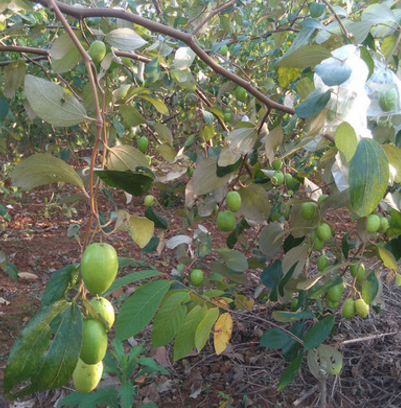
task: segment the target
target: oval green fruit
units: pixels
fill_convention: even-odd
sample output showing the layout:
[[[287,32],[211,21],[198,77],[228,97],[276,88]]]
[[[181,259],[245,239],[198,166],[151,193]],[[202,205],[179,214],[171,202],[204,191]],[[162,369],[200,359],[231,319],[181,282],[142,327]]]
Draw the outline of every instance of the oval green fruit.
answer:
[[[324,243],[319,237],[315,237],[313,245],[313,248],[318,251],[319,251],[323,248],[324,244]]]
[[[285,183],[287,188],[290,189],[292,188],[293,182],[293,178],[291,174],[287,173],[285,176]],[[290,195],[292,195],[291,193]]]
[[[398,97],[397,90],[394,88],[387,90],[380,93],[379,101],[379,105],[381,109],[385,112],[387,112],[391,111],[395,109],[397,105],[397,101]]]
[[[355,301],[355,306],[356,312],[360,318],[365,318],[368,316],[369,312],[369,305],[366,304],[364,300],[360,298]]]
[[[273,185],[282,185],[284,182],[284,174],[280,171],[275,171],[273,176],[271,180]]]
[[[232,117],[231,113],[229,112],[225,112],[224,115],[224,121],[226,122],[230,122],[230,121]]]
[[[152,195],[147,195],[145,198],[144,203],[146,207],[150,207],[153,206],[154,202],[154,196]]]
[[[331,239],[332,233],[331,228],[327,223],[323,222],[317,227],[316,234],[318,238],[325,242],[329,241]]]
[[[380,218],[378,215],[374,214],[370,214],[367,219],[367,229],[368,233],[373,233],[377,231],[380,227],[381,223]]]
[[[231,231],[235,228],[236,222],[235,216],[234,215],[231,211],[227,210],[225,211],[224,211],[218,213],[216,221],[218,226],[220,230],[225,231],[223,232]]]
[[[106,54],[106,47],[105,45],[102,41],[96,40],[89,46],[88,53],[94,62],[97,63],[101,62],[104,58]]]
[[[104,243],[93,243],[87,247],[83,254],[81,261],[81,275],[86,287],[88,291],[94,294],[100,294],[106,291],[110,287],[116,276],[118,268],[118,257],[116,251],[111,245]]]
[[[343,305],[342,312],[342,316],[347,319],[349,319],[353,317],[356,313],[355,301],[351,298],[347,298]]]
[[[235,91],[235,93],[236,99],[242,102],[245,102],[247,99],[247,93],[245,89],[239,86],[238,86]]]
[[[89,365],[85,363],[79,358],[76,366],[72,375],[74,387],[79,393],[89,393],[96,388],[102,376],[103,370],[103,363],[102,361],[94,365]]]
[[[343,284],[338,284],[338,285],[331,287],[327,292],[327,297],[329,297],[332,302],[340,302],[341,299],[344,291],[344,287]]]
[[[383,233],[388,229],[389,223],[388,219],[386,217],[382,217],[380,220],[380,226],[378,230],[381,233]]]
[[[319,271],[323,271],[330,265],[330,261],[328,257],[324,255],[321,255],[317,260],[317,267]]]
[[[330,297],[326,295],[325,299],[326,303],[329,308],[333,309],[337,308],[337,307],[339,304],[339,302],[333,301]]]
[[[358,281],[362,281],[364,280],[365,272],[365,267],[363,263],[359,264],[359,262],[353,262],[350,266],[350,270],[352,275],[354,278],[356,277]]]
[[[226,56],[228,51],[228,48],[226,44],[224,44],[220,49],[220,51],[221,55]]]
[[[297,309],[298,311],[298,299],[293,299],[290,306],[291,309],[294,313]]]
[[[138,139],[137,143],[137,147],[142,153],[146,151],[149,143],[148,138],[146,136],[142,136]]]
[[[275,170],[280,170],[282,166],[282,160],[280,159],[274,159],[272,163],[272,168]]]
[[[226,199],[226,201],[228,209],[233,212],[237,212],[241,207],[241,203],[242,203],[240,194],[236,191],[231,191],[227,194]]]
[[[110,328],[113,326],[115,319],[115,314],[114,309],[111,303],[106,299],[102,297],[93,297],[95,298],[91,299],[90,303],[97,311],[108,323]],[[94,318],[96,317],[94,316],[90,316]]]
[[[80,357],[84,363],[91,365],[96,364],[103,360],[107,350],[108,343],[106,330],[103,324],[99,320],[95,319],[88,319],[83,321],[82,344]]]
[[[310,220],[315,216],[316,212],[316,206],[314,203],[310,202],[304,202],[301,207],[302,217],[306,220]]]
[[[202,270],[198,269],[195,269],[191,271],[190,278],[191,284],[196,287],[197,287],[201,286],[204,280],[204,275]]]

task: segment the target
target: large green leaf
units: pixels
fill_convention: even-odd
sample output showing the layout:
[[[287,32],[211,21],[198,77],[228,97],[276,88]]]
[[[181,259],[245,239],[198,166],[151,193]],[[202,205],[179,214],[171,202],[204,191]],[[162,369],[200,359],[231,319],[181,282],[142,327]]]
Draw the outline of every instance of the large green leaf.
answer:
[[[218,252],[223,259],[231,270],[238,272],[242,272],[248,269],[248,265],[246,256],[241,252],[231,249],[225,248],[221,248],[223,249],[217,249],[216,252]]]
[[[16,166],[11,175],[12,177],[13,185],[17,186],[21,188],[30,189],[43,185],[62,181],[74,185],[83,189],[84,185],[80,177],[73,168],[62,160],[50,155],[46,153],[38,153],[24,159]]]
[[[156,276],[162,275],[161,274],[161,273],[155,270],[142,270],[144,271],[139,271],[126,275],[123,277],[115,280],[112,284],[107,290],[107,291],[102,294],[102,296],[104,296],[126,285]]]
[[[162,305],[156,315],[153,323],[152,336],[152,347],[157,348],[165,345],[173,340],[185,318],[187,310],[185,304],[189,299],[189,292],[178,292],[170,296]]]
[[[382,145],[382,146],[389,161],[391,173],[396,183],[400,183],[401,181],[401,149],[395,146],[388,144],[384,144],[386,145]]]
[[[26,71],[26,64],[25,60],[18,60],[13,62],[4,68],[4,91],[5,95],[9,98],[13,98],[17,90],[24,82]]]
[[[113,30],[108,33],[106,37],[107,41],[111,46],[116,48],[121,51],[132,51],[136,49],[141,47],[147,43],[147,41],[143,40],[136,32],[129,28],[124,27]]]
[[[280,378],[279,383],[277,389],[279,391],[289,385],[294,379],[301,365],[303,358],[303,353],[300,353],[286,368]]]
[[[203,349],[210,334],[210,332],[219,315],[219,308],[212,308],[207,311],[205,316],[197,327],[195,335],[195,345],[199,353]]]
[[[71,377],[79,356],[82,340],[82,316],[77,304],[64,301],[60,301],[43,310],[30,321],[21,333],[12,350],[6,368],[4,380],[4,388],[7,398],[15,398],[31,394],[38,391],[57,388],[65,384]],[[23,389],[15,387],[23,385]]]
[[[52,62],[52,67],[54,71],[58,73],[62,73],[67,72],[74,68],[82,59],[81,55],[78,49],[68,33],[62,33],[56,40],[52,45],[50,51]]]
[[[369,274],[366,279],[363,283],[362,290],[362,297],[366,304],[370,304],[376,297],[379,291],[379,281],[375,270],[374,270],[369,273]]]
[[[302,46],[287,56],[283,58],[276,64],[277,66],[301,68],[306,68],[310,66],[312,67],[319,63],[323,60],[331,57],[331,53],[328,49],[321,45],[313,45],[310,44]]]
[[[206,314],[206,306],[196,305],[187,315],[183,323],[179,329],[177,333],[174,346],[174,362],[184,357],[191,352],[195,345],[195,335],[196,329]]]
[[[141,151],[134,147],[129,145],[119,145],[109,149],[109,153],[108,157],[107,168],[108,170],[121,171],[125,171],[129,170],[134,171],[139,166],[148,167],[148,162],[145,156]]]
[[[316,90],[311,93],[308,96],[304,101],[295,107],[296,114],[301,118],[306,118],[315,114],[318,113],[325,108],[330,99],[331,95],[331,91],[329,90],[323,93],[318,92],[318,90]]]
[[[63,407],[92,408],[95,408],[102,404],[112,408],[119,408],[117,390],[115,386],[109,386],[97,389],[88,394],[84,394],[74,391],[69,394],[58,403],[58,406]]]
[[[350,198],[353,209],[359,217],[363,217],[369,215],[377,206],[380,202],[387,188],[389,177],[389,165],[388,160],[384,151],[380,144],[376,140],[365,138],[359,142],[355,153],[350,163],[349,172]]]
[[[42,308],[46,307],[55,302],[59,300],[73,287],[78,283],[79,279],[79,264],[75,264],[66,266],[57,271],[52,274],[47,284],[42,298],[41,305]]]
[[[260,342],[261,346],[266,347],[272,349],[280,349],[292,338],[287,333],[280,329],[275,328],[265,331],[260,340]]]
[[[171,282],[162,280],[148,283],[137,289],[123,305],[117,317],[116,326],[116,337],[121,340],[125,340],[137,334],[147,326],[155,314],[164,296],[169,289]]]
[[[83,121],[86,117],[86,113],[85,109],[75,97],[70,92],[66,92],[64,88],[54,83],[41,78],[35,77],[31,75],[26,75],[24,83],[26,96],[30,106],[37,116],[56,127],[65,127],[77,125]]]
[[[95,171],[96,175],[104,181],[108,185],[125,191],[130,194],[134,196],[140,196],[144,194],[149,191],[153,184],[154,178],[148,172],[140,173],[137,167],[136,172],[130,171],[99,170]]]
[[[305,334],[304,339],[304,349],[309,350],[315,348],[324,342],[330,333],[334,325],[334,316],[328,316],[321,320],[316,324]]]
[[[342,122],[338,127],[335,134],[335,142],[336,146],[341,153],[345,156],[347,163],[351,160],[356,151],[358,142],[356,133],[352,126],[346,122]]]

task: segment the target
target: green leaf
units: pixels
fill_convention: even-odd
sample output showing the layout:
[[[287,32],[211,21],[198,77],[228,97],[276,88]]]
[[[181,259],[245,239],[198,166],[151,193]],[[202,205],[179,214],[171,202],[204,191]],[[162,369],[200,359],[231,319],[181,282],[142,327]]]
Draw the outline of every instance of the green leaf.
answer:
[[[134,196],[140,196],[144,194],[150,190],[153,184],[154,178],[147,174],[141,174],[137,172],[127,171],[101,170],[96,170],[95,173],[100,178],[108,185],[125,191],[130,194]]]
[[[260,342],[261,346],[266,347],[272,349],[281,349],[291,338],[287,333],[280,329],[273,328],[266,331],[262,336],[260,340]]]
[[[164,115],[168,115],[169,113],[169,111],[167,107],[160,99],[156,99],[146,95],[137,95],[141,98],[151,103],[155,108],[158,112]]]
[[[343,84],[347,79],[348,80],[352,72],[351,68],[347,65],[336,65],[327,63],[323,63],[316,66],[315,69],[316,74],[320,76],[325,85],[329,86],[329,87]]]
[[[120,387],[119,394],[121,406],[121,408],[132,408],[134,401],[134,396],[136,392],[134,388],[134,385],[129,381],[125,381],[123,382],[122,382]]]
[[[259,239],[259,247],[263,254],[266,255],[267,259],[272,259],[276,257],[280,253],[283,239],[284,237],[282,233],[283,231],[279,223],[275,222],[271,223],[262,229]]]
[[[275,261],[267,266],[264,270],[261,275],[261,279],[262,283],[267,287],[265,288],[273,289],[277,287],[280,282],[280,280],[283,276],[282,263],[280,260],[275,260]]]
[[[58,404],[58,406],[63,407],[94,408],[100,405],[104,405],[108,406],[112,408],[119,408],[117,390],[115,386],[110,386],[108,387],[102,387],[93,391],[88,394],[84,394],[76,392],[77,391],[72,392],[61,400]]]
[[[223,259],[229,268],[234,271],[238,272],[242,272],[248,269],[248,265],[246,256],[241,252],[234,250],[226,248],[221,248],[223,249],[218,249],[216,250]]]
[[[296,114],[301,118],[306,118],[315,114],[318,113],[325,108],[331,97],[331,91],[329,90],[321,94],[318,89],[309,94],[307,98],[301,103],[295,107]]]
[[[196,305],[187,315],[184,320],[177,333],[174,346],[174,362],[184,357],[190,353],[195,346],[195,333],[198,326],[205,316],[207,310],[205,306]]]
[[[359,48],[360,52],[360,56],[361,58],[366,64],[369,70],[368,79],[370,78],[374,71],[374,62],[372,57],[370,54],[370,53],[365,46],[360,46]]]
[[[129,127],[135,127],[143,123],[146,123],[146,119],[139,113],[137,109],[130,105],[122,105],[120,106],[119,107],[119,111],[122,116],[125,125]]]
[[[149,83],[153,83],[157,81],[159,77],[161,70],[159,60],[159,58],[157,57],[155,58],[145,65],[145,75]]]
[[[62,181],[76,186],[80,188],[84,189],[84,184],[79,176],[72,167],[62,160],[48,154],[37,153],[27,158],[18,163],[11,174],[13,185],[26,189],[31,189],[43,185]]]
[[[142,249],[148,244],[153,236],[154,232],[154,223],[145,217],[141,217],[131,216],[128,223],[130,231],[130,235],[135,243]]]
[[[230,174],[228,174],[223,177],[217,177],[217,164],[218,156],[210,156],[205,159],[198,159],[197,165],[194,172],[192,180],[193,189],[195,195],[199,196],[208,193],[221,187],[225,186],[230,178]]]
[[[315,348],[324,342],[330,333],[334,325],[335,316],[329,316],[322,319],[309,330],[305,335],[303,340],[304,342],[304,349],[309,350]]]
[[[389,169],[388,160],[383,149],[379,143],[373,139],[365,138],[359,141],[356,151],[350,163],[349,172],[350,198],[353,209],[359,217],[363,217],[369,215],[377,206],[381,200],[387,188],[389,177]]]
[[[391,170],[391,174],[393,177],[395,182],[397,183],[401,183],[401,149],[395,146],[388,144],[383,144],[382,147],[388,159],[389,163],[392,168]]]
[[[377,244],[376,248],[377,254],[379,258],[383,261],[384,266],[395,271],[398,271],[398,265],[394,256],[392,253],[383,247]]]
[[[322,344],[315,350],[309,350],[307,357],[308,366],[311,372],[318,381],[321,377],[322,371],[327,374],[337,375],[340,373],[342,366],[342,354],[338,350],[331,346]]]
[[[43,310],[28,322],[14,345],[7,363],[4,380],[4,388],[7,398],[16,398],[39,391],[61,387],[69,381],[78,360],[82,341],[82,316],[78,306],[74,303],[71,304],[65,301],[60,301]],[[22,389],[15,390],[16,386],[25,385]]]
[[[5,271],[13,280],[17,280],[18,278],[18,270],[14,263],[6,262],[5,265]]]
[[[59,300],[72,288],[78,283],[79,279],[79,264],[72,264],[74,265],[69,265],[62,268],[52,274],[47,284],[42,298],[41,305],[42,308],[49,306]]]
[[[288,386],[294,379],[301,365],[303,358],[303,353],[301,353],[287,366],[282,375],[280,378],[279,383],[277,388],[277,392]]]
[[[315,317],[315,314],[311,312],[307,311],[295,312],[289,312],[273,311],[272,314],[273,319],[276,321],[284,323],[291,322],[304,319],[310,319]]]
[[[313,67],[318,64],[323,60],[328,58],[332,56],[330,51],[322,45],[307,44],[309,45],[304,45],[299,48],[284,58],[283,58],[275,65],[278,67],[288,67],[301,68]]]
[[[367,277],[365,281],[363,282],[362,291],[362,297],[366,304],[370,304],[376,297],[379,291],[379,281],[375,270],[373,270]]]
[[[199,353],[203,349],[210,334],[210,332],[217,319],[219,315],[219,308],[212,308],[207,311],[205,316],[197,327],[195,335],[195,345]]]
[[[347,163],[351,160],[354,155],[357,148],[358,142],[357,136],[355,131],[351,125],[346,122],[342,122],[338,127],[335,134],[335,142],[337,149],[345,156]]]
[[[164,296],[169,289],[172,282],[160,280],[159,281],[151,282],[144,285],[137,289],[124,303],[117,317],[116,328],[116,339],[125,340],[137,334],[147,326],[155,314]]]
[[[0,123],[3,123],[5,120],[9,111],[9,106],[8,101],[4,98],[0,97]]]
[[[134,172],[137,166],[148,167],[148,162],[144,154],[136,148],[132,146],[128,145],[119,145],[109,149],[107,168],[108,170],[119,171],[125,171],[130,170]]]
[[[111,46],[116,48],[121,51],[126,51],[130,52],[137,49],[141,47],[147,43],[147,41],[143,40],[135,31],[127,27],[123,27],[110,31],[106,36],[107,41]]]
[[[251,184],[245,187],[241,187],[238,191],[241,197],[242,204],[240,210],[237,212],[238,216],[242,216],[248,221],[253,221],[258,223],[262,223],[269,217],[270,211],[270,202],[269,195],[263,186],[255,184]]]
[[[82,59],[82,57],[78,49],[68,33],[64,33],[59,36],[52,45],[50,49],[50,53],[51,57],[52,65],[54,72],[61,73],[67,72],[73,69]]]
[[[8,65],[4,68],[4,91],[5,95],[9,98],[13,98],[17,90],[24,82],[25,75],[26,71],[26,64],[25,60],[18,60]]]
[[[85,109],[75,97],[68,92],[62,87],[54,83],[41,78],[35,77],[31,75],[26,75],[24,83],[26,96],[30,106],[37,116],[56,127],[65,127],[79,125],[86,117],[86,113]]]
[[[154,211],[152,207],[148,207],[145,212],[145,217],[154,222],[155,227],[165,229],[169,228],[168,227],[167,221],[163,218],[154,212]]]
[[[188,292],[178,292],[170,296],[161,306],[154,319],[152,333],[152,345],[153,349],[163,346],[172,341],[177,333],[186,316],[187,308],[184,303],[188,301],[190,297]]]

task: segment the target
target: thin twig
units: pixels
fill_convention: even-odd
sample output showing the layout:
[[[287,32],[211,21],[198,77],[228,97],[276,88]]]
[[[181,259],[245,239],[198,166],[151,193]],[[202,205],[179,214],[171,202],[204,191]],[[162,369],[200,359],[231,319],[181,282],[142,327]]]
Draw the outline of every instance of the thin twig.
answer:
[[[344,35],[348,38],[350,38],[350,35],[339,17],[332,6],[331,5],[327,0],[323,0],[323,1],[327,6],[333,14],[335,18],[339,24],[341,28],[344,33]]]

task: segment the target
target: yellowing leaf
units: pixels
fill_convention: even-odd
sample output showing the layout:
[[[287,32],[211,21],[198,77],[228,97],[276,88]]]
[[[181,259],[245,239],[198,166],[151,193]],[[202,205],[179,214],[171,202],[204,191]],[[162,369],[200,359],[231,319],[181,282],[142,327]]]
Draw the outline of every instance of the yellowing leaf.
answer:
[[[221,307],[225,309],[228,309],[228,303],[225,299],[219,298],[215,299],[212,299],[213,304],[215,304],[217,306]]]
[[[233,325],[233,321],[231,316],[229,313],[225,313],[220,316],[215,325],[214,330],[214,344],[215,350],[217,355],[220,355],[227,347],[231,338],[232,331]]]
[[[138,217],[132,216],[129,220],[130,234],[134,242],[138,244],[140,248],[144,248],[148,244],[152,237],[154,232],[154,223],[146,218],[144,217]]]

